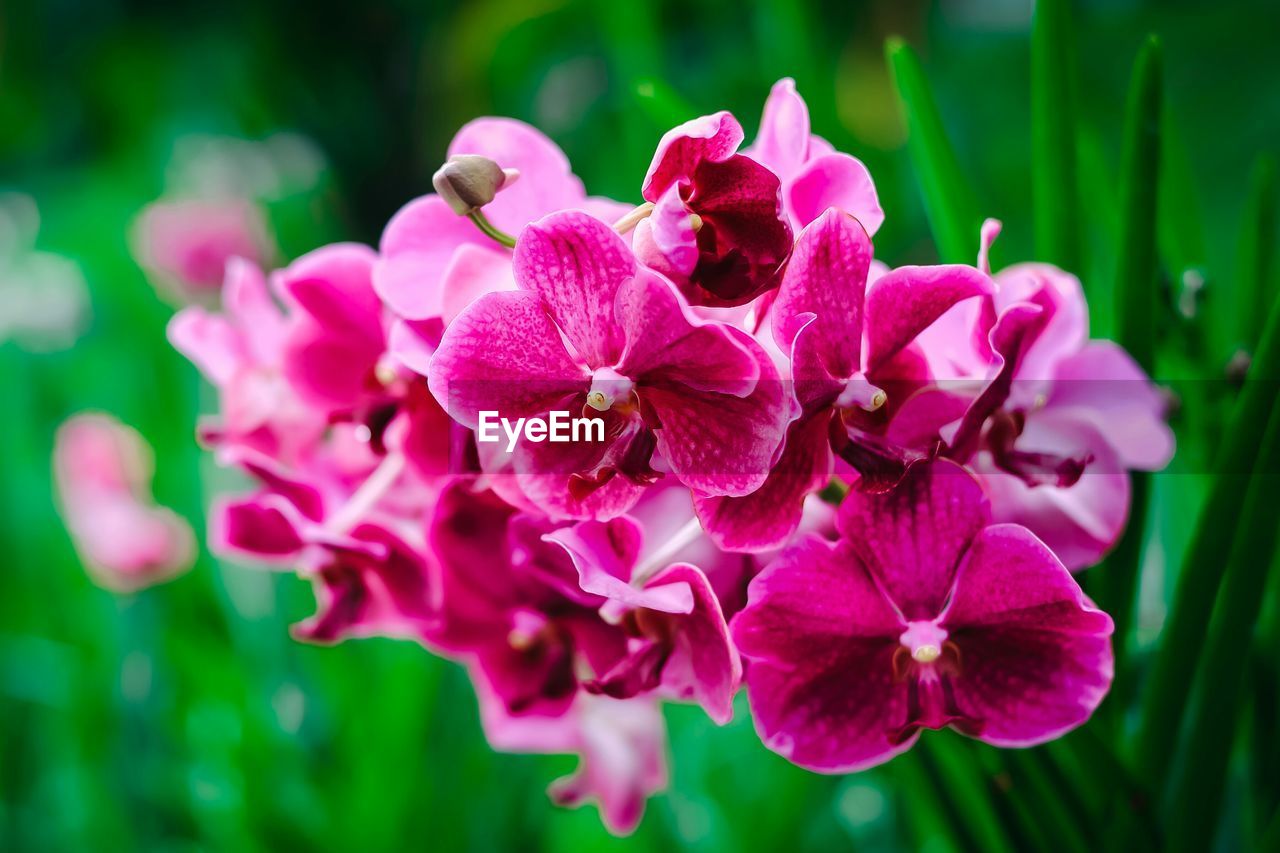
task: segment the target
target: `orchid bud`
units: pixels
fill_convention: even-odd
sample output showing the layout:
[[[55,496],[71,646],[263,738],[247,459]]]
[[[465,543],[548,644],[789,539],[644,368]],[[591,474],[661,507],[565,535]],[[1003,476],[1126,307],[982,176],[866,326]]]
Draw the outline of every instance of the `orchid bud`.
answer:
[[[492,201],[497,192],[514,181],[518,176],[518,170],[504,169],[495,162],[481,155],[454,155],[433,175],[432,183],[437,193],[460,216],[470,215]]]

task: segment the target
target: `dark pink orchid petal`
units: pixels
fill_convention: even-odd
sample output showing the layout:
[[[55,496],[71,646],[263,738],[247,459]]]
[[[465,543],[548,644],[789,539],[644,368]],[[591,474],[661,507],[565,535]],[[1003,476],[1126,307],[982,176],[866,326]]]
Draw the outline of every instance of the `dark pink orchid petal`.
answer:
[[[520,175],[514,182],[504,186],[491,203],[485,206],[485,215],[499,228],[514,234],[526,224],[552,211],[582,206],[586,195],[581,181],[572,174],[569,162],[558,146],[538,130],[522,122],[506,118],[480,118],[467,123],[456,134],[448,150],[448,155],[475,154],[489,158],[505,169],[516,169]]]
[[[523,289],[539,294],[550,315],[581,358],[593,369],[615,365],[622,349],[623,335],[614,317],[614,300],[620,288],[636,274],[636,262],[626,244],[608,225],[582,212],[567,211],[552,214],[526,227],[519,236],[513,259],[516,280]]]
[[[890,739],[907,715],[907,688],[895,676],[893,661],[904,625],[854,553],[847,548],[807,535],[786,550],[750,584],[748,606],[733,619],[733,640],[747,662],[748,693],[758,732],[767,747],[804,768],[825,773],[851,773],[875,765],[912,746],[914,735],[896,743]]]
[[[225,501],[215,505],[211,512],[210,529],[210,546],[214,553],[222,555],[240,555],[259,561],[289,565],[297,558],[306,543],[301,531],[307,526],[307,521],[291,503],[277,495],[265,494],[246,499]]]
[[[788,429],[782,453],[762,486],[750,494],[740,497],[713,497],[694,495],[697,514],[708,534],[719,547],[729,551],[760,552],[783,546],[795,532],[801,520],[806,496],[826,486],[831,477],[834,465],[828,435],[831,414],[822,413],[792,422]]]
[[[433,394],[450,415],[468,427],[476,428],[480,410],[497,410],[503,417],[515,418],[546,414],[573,393],[586,391],[590,375],[566,353],[557,328],[544,309],[540,295],[527,292],[490,293],[473,303],[446,331],[429,366],[428,383]]]
[[[804,229],[798,237],[782,278],[782,282],[772,309],[774,339],[783,351],[791,351],[800,329],[809,322],[811,341],[831,377],[848,378],[860,370],[863,329],[863,308],[867,276],[872,254],[871,242],[862,225],[850,216],[830,208]],[[805,319],[811,313],[814,319]]]
[[[423,556],[388,529],[378,524],[366,522],[356,526],[351,535],[355,540],[380,547],[380,553],[373,555],[362,549],[353,550],[335,549],[314,574],[318,613],[294,628],[295,637],[312,642],[329,643],[355,637],[386,636],[423,640],[436,629],[440,615],[437,583]]]
[[[976,452],[981,435],[981,430],[987,419],[1009,399],[1021,359],[1044,325],[1046,319],[1042,307],[1031,303],[1018,303],[1003,311],[990,334],[991,347],[996,359],[992,378],[975,398],[961,420],[953,436],[949,438],[947,455],[952,459],[967,460]]]
[[[622,287],[617,297],[616,312],[627,343],[616,368],[619,373],[640,383],[684,386],[693,390],[743,397],[751,394],[761,380],[770,374],[760,365],[767,359],[752,340],[728,325],[699,319],[668,282],[650,273],[642,273]]]
[[[803,226],[812,222],[829,208],[837,209],[855,217],[870,236],[875,235],[885,219],[873,180],[865,165],[858,159],[844,153],[830,153],[811,159],[793,175],[786,190],[786,203],[788,211],[796,223]]]
[[[605,443],[592,442],[544,443],[520,442],[513,457],[513,468],[507,473],[494,473],[495,480],[507,479],[537,510],[555,518],[607,520],[627,512],[640,497],[648,483],[661,476],[649,466],[656,443],[650,431],[634,416],[622,420],[626,427],[624,433]]]
[[[373,372],[385,349],[381,302],[373,291],[371,275],[376,255],[370,248],[353,244],[327,246],[304,256],[276,275],[277,287],[294,308],[284,350],[284,372],[291,385],[305,399],[319,407],[334,410],[352,409],[370,385]]]
[[[766,168],[742,155],[735,155],[722,162],[703,162],[694,173],[691,193],[686,198],[687,207],[702,218],[702,226],[696,234],[701,257],[690,278],[691,284],[705,292],[707,304],[742,305],[777,285],[778,271],[792,247],[792,232],[783,215],[779,179]]]
[[[906,620],[933,619],[941,610],[949,594],[960,559],[970,540],[990,521],[991,513],[979,483],[964,468],[943,459],[935,463],[912,466],[894,490],[882,494],[850,493],[840,507],[837,524],[842,535],[861,558]]]
[[[642,391],[641,400],[646,419],[653,424],[660,452],[678,478],[695,491],[707,495],[745,495],[759,488],[768,476],[785,432],[790,407],[783,397],[783,386],[772,365],[761,352],[760,360],[761,378],[754,391],[747,397],[695,391],[686,387],[645,386]]]
[[[941,265],[937,266],[906,266],[892,270],[877,280],[868,291],[866,300],[867,356],[867,373],[872,374],[948,310],[962,300],[991,293],[994,288],[989,277],[975,268],[964,265]]]
[[[733,718],[733,698],[741,681],[742,665],[732,641],[720,604],[706,576],[700,568],[689,564],[675,564],[654,575],[645,585],[645,590],[652,595],[673,588],[691,593],[692,607],[684,613],[640,614],[642,625],[652,614],[661,624],[661,633],[671,649],[661,673],[662,687],[677,698],[696,701],[716,723],[724,725]]]
[[[660,141],[642,186],[642,195],[647,201],[656,202],[671,186],[691,182],[698,167],[706,162],[719,163],[734,155],[744,138],[742,127],[730,113],[722,111],[714,114],[693,119],[666,132]]]
[[[960,651],[960,674],[953,682],[955,704],[968,719],[982,721],[974,736],[1000,746],[1031,746],[1057,737],[1086,721],[1103,699],[1111,683],[1114,667],[1110,639],[1113,629],[1112,619],[1093,605],[1048,547],[1023,527],[1013,525],[992,525],[976,537],[958,574],[954,596],[941,623]]]

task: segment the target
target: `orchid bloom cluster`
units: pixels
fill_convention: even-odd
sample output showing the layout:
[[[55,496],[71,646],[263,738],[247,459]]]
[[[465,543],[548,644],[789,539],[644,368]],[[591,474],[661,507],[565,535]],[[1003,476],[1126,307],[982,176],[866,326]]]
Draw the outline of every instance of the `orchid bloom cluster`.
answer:
[[[1121,348],[1088,338],[1086,303],[1073,275],[1038,263],[991,272],[985,259],[997,222],[975,235],[976,264],[888,267],[874,258],[873,237],[885,218],[866,167],[810,132],[807,107],[788,79],[774,86],[754,143],[727,111],[689,121],[663,135],[634,205],[588,196],[560,149],[535,129],[510,119],[477,119],[457,133],[433,193],[410,202],[388,223],[377,250],[351,243],[322,247],[269,276],[243,258],[227,265],[221,313],[192,305],[174,317],[169,336],[219,390],[221,410],[199,430],[220,461],[250,474],[257,486],[214,506],[209,534],[216,552],[297,572],[315,585],[317,612],[294,628],[299,640],[325,643],[375,635],[410,639],[468,669],[488,740],[500,751],[578,753],[579,770],[550,789],[560,805],[595,800],[609,829],[627,833],[667,778],[661,702],[693,702],[724,724],[744,683],[765,746],[818,773],[866,769],[910,747],[922,730],[946,727],[999,746],[1037,745],[1085,722],[1112,682],[1111,620],[1083,594],[1072,573],[1097,562],[1122,532],[1129,505],[1128,469],[1157,470],[1173,453],[1159,393]],[[563,411],[593,427],[577,440],[555,441],[528,425]],[[516,428],[496,442],[481,440],[493,418]]]

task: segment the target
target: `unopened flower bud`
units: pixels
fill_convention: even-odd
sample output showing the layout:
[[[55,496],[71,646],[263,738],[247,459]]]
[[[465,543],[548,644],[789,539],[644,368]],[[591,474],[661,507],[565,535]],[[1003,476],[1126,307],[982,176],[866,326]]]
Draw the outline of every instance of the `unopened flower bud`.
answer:
[[[488,158],[478,155],[454,155],[433,175],[432,183],[437,193],[460,216],[470,215],[492,201],[497,192],[514,181],[519,173],[513,169],[504,169]]]

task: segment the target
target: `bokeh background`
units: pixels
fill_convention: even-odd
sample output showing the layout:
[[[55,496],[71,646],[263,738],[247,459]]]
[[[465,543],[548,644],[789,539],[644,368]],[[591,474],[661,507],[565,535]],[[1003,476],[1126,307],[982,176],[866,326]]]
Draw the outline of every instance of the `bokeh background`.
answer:
[[[610,839],[592,810],[555,810],[542,792],[574,759],[494,754],[480,735],[474,700],[461,672],[410,644],[376,639],[320,649],[291,642],[287,626],[311,612],[311,592],[300,580],[202,557],[192,572],[164,586],[122,598],[90,583],[59,520],[50,486],[50,453],[56,424],[79,409],[107,410],[141,431],[157,451],[156,496],[204,531],[202,505],[228,483],[193,442],[195,419],[213,396],[163,336],[175,305],[151,285],[130,252],[130,225],[147,202],[242,178],[249,161],[283,261],[333,239],[376,242],[382,226],[400,205],[425,191],[456,127],[478,114],[511,115],[538,125],[563,147],[591,192],[633,201],[659,135],[678,121],[730,108],[752,132],[771,83],[792,75],[811,106],[814,130],[870,165],[887,215],[876,254],[892,264],[936,260],[884,51],[884,38],[900,34],[920,52],[948,132],[984,213],[1003,218],[1002,262],[1032,257],[1029,68],[1030,1],[853,3],[498,0],[439,2],[8,0],[0,14],[0,455],[0,850],[392,849],[970,849],[981,845],[955,789],[954,761],[973,763],[992,790],[1045,785],[1071,826],[1080,792],[1038,763],[1006,765],[982,747],[918,749],[883,768],[841,779],[807,774],[761,748],[743,705],[732,725],[717,730],[694,708],[668,709],[675,776],[631,840]],[[1147,32],[1162,36],[1166,63],[1166,153],[1161,166],[1160,258],[1169,305],[1176,307],[1188,281],[1203,281],[1206,310],[1193,322],[1172,308],[1160,317],[1162,378],[1218,381],[1247,334],[1234,319],[1254,312],[1234,303],[1253,162],[1280,142],[1280,25],[1273,3],[1092,2],[1074,4],[1085,266],[1096,331],[1106,333],[1117,236],[1116,180],[1125,97],[1134,55]],[[1165,601],[1203,491],[1215,419],[1182,412],[1174,472],[1157,477],[1135,641],[1139,656],[1157,642]],[[1239,792],[1258,779],[1248,756],[1233,766],[1218,845],[1244,849],[1271,817]],[[1275,727],[1274,707],[1257,700],[1258,727]],[[1082,839],[1053,834],[1038,842],[1081,849]],[[961,741],[945,732],[924,741]]]

